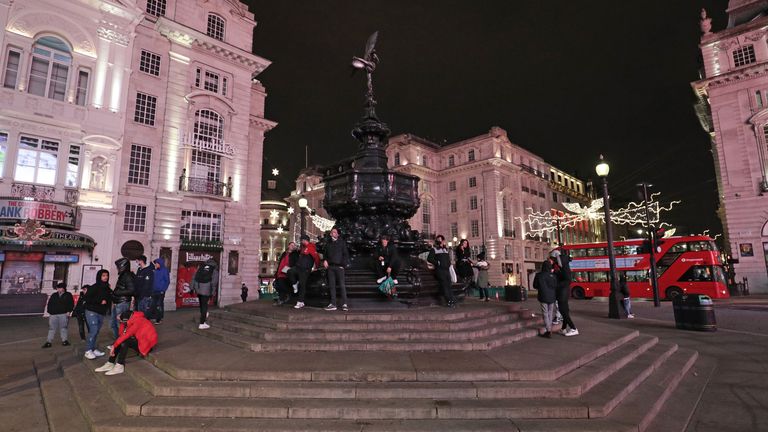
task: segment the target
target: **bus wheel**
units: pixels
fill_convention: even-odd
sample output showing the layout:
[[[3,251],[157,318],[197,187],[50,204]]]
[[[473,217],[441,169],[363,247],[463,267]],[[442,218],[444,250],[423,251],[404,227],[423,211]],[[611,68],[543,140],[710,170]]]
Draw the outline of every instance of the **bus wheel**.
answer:
[[[577,286],[572,289],[572,297],[575,299],[581,300],[585,299],[585,292],[583,288]]]
[[[665,292],[666,298],[666,299],[671,301],[672,300],[678,296],[683,294],[683,292],[681,288],[674,286],[668,287]]]

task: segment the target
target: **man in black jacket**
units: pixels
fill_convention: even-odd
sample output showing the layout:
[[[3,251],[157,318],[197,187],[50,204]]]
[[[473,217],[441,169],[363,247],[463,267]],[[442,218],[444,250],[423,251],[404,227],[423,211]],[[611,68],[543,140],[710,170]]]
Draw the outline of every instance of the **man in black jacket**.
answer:
[[[434,267],[435,275],[448,307],[455,308],[457,301],[452,290],[452,279],[450,273],[451,260],[449,252],[445,244],[445,239],[443,235],[438,235],[435,239],[434,247],[429,252],[427,260]]]
[[[124,257],[115,261],[118,272],[118,278],[112,293],[112,301],[113,305],[111,327],[116,340],[119,336],[119,316],[124,312],[130,309],[132,298],[135,294],[135,289],[134,285],[135,275],[130,269],[130,261]]]
[[[395,244],[390,242],[389,236],[384,235],[380,237],[380,242],[375,251],[374,256],[376,259],[374,266],[377,277],[377,283],[382,283],[386,278],[388,276],[392,278],[394,283],[398,284],[397,277],[400,266],[400,261]]]
[[[68,320],[74,308],[74,300],[71,294],[66,291],[66,284],[61,282],[56,285],[56,291],[49,298],[47,305],[47,312],[49,315],[49,329],[46,342],[42,348],[48,348],[52,346],[52,342],[58,330],[63,345],[66,346],[70,345],[68,338]]]
[[[142,255],[137,259],[138,267],[134,285],[136,300],[135,310],[143,312],[147,318],[155,318],[149,315],[149,309],[151,302],[151,297],[153,293],[154,279],[154,267],[147,264],[147,257]]]
[[[324,309],[328,311],[333,311],[337,310],[336,303],[336,286],[338,282],[341,293],[342,301],[342,310],[348,311],[346,287],[345,284],[345,268],[349,263],[349,258],[348,247],[345,241],[340,238],[338,229],[334,227],[330,232],[331,240],[327,243],[323,261],[323,265],[327,271],[329,289],[331,297],[331,303]]]
[[[293,284],[298,284],[298,272],[296,269],[296,265],[299,255],[295,242],[292,241],[287,244],[287,250],[282,253],[277,261],[278,265],[273,286],[278,293],[278,297],[275,301],[275,305],[282,305],[289,299]]]

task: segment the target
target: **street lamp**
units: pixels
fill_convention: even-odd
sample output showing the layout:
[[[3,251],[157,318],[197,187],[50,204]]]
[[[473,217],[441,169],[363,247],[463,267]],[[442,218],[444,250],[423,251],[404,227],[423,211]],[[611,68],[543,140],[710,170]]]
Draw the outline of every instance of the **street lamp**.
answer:
[[[300,235],[306,235],[306,217],[308,202],[306,198],[302,196],[298,199],[298,204],[300,208]]]
[[[608,255],[610,272],[609,273],[610,288],[609,303],[609,318],[616,319],[623,318],[619,311],[621,299],[618,291],[618,287],[616,275],[616,267],[615,254],[613,242],[613,233],[610,212],[610,203],[609,199],[607,179],[610,169],[608,163],[604,160],[603,155],[600,155],[600,159],[598,164],[595,169],[597,174],[602,180],[602,187],[604,206]]]

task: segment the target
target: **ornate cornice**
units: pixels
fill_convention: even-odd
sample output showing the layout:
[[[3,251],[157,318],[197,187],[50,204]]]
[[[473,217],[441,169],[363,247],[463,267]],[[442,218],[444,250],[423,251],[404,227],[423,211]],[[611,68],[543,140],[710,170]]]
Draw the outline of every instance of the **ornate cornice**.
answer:
[[[707,79],[698,81],[694,83],[694,86],[701,86],[711,88],[723,87],[736,84],[746,80],[768,75],[768,62],[727,72],[724,74]]]
[[[259,117],[252,117],[249,119],[249,123],[265,131],[265,132],[269,131],[277,126],[278,124],[277,122]]]
[[[128,46],[130,40],[129,36],[118,31],[114,28],[109,28],[105,23],[101,23],[104,24],[98,28],[97,31],[98,36],[105,39],[122,46]]]
[[[272,63],[267,60],[246,52],[230,48],[220,43],[215,43],[205,40],[197,39],[193,42],[193,46],[201,48],[206,51],[210,52],[234,62],[245,65],[253,69],[254,75],[258,75]]]

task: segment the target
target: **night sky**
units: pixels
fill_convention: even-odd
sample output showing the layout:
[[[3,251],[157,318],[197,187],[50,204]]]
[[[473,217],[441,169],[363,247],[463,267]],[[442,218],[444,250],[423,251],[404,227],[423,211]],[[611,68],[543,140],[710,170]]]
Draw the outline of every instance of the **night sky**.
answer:
[[[264,167],[265,178],[271,178],[271,168],[280,168],[279,187],[287,197],[299,170],[304,167],[304,146],[309,145],[309,165],[324,164],[353,155],[358,145],[349,132],[362,113],[364,74],[350,75],[350,57],[362,55],[366,39],[374,30],[380,30],[377,52],[381,58],[374,80],[379,116],[396,134],[411,133],[438,142],[451,142],[486,133],[492,125],[505,128],[511,141],[542,156],[546,161],[585,180],[591,178],[600,152],[611,164],[609,183],[614,204],[636,200],[636,182],[648,181],[662,194],[662,200],[681,199],[684,203],[664,218],[684,233],[723,232],[716,214],[716,181],[708,136],[702,131],[693,110],[694,97],[689,83],[697,78],[701,66],[699,18],[700,7],[708,8],[715,32],[725,28],[727,0],[583,1],[556,1],[342,0],[246,0],[258,23],[254,33],[254,53],[274,62],[259,78],[267,88],[266,116],[280,125],[266,135]]]

